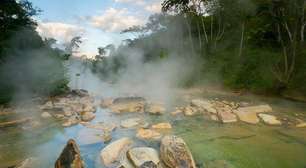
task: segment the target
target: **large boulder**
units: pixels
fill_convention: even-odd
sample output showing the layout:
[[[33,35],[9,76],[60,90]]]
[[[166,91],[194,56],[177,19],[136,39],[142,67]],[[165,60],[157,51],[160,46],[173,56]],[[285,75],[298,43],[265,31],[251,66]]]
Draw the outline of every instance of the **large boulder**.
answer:
[[[155,165],[158,165],[160,163],[159,154],[155,149],[147,147],[138,147],[136,148],[135,148],[128,150],[127,155],[128,157],[136,167],[139,167],[143,165],[144,163],[152,161]]]
[[[57,160],[55,164],[55,168],[83,168],[85,167],[83,162],[81,156],[79,149],[75,141],[71,139],[67,142],[67,144],[61,154]]]
[[[144,112],[144,103],[140,102],[132,102],[128,103],[119,103],[111,105],[110,108],[112,112],[116,113],[133,112]]]
[[[102,161],[104,165],[108,167],[114,165],[112,164],[120,163],[120,157],[124,154],[126,153],[124,151],[132,144],[132,140],[128,138],[122,138],[113,142],[107,146],[100,152],[100,156]]]
[[[220,119],[222,122],[223,123],[228,123],[237,122],[237,118],[236,115],[229,111],[225,111],[221,110],[223,111],[218,111],[218,115]]]
[[[255,124],[259,123],[260,120],[259,119],[257,116],[257,113],[255,112],[249,112],[243,111],[237,110],[239,111],[235,111],[235,113],[241,121],[251,124]]]
[[[193,158],[191,153],[183,139],[175,136],[165,136],[162,140],[161,142],[160,151],[161,158],[165,164],[169,167],[174,168],[196,168],[196,166]]]

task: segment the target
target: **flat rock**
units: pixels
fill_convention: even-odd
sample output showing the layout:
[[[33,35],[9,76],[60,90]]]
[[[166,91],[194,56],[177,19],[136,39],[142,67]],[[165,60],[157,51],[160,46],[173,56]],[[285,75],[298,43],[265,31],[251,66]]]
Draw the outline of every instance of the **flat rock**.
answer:
[[[123,120],[121,123],[121,127],[126,128],[133,128],[139,126],[143,123],[142,120],[143,119],[137,118],[128,118],[130,119]]]
[[[79,149],[79,148],[74,140],[70,139],[67,143],[67,144],[63,150],[61,154],[57,160],[55,164],[55,168],[83,168],[85,167],[83,162],[81,156]]]
[[[238,108],[238,111],[242,112],[257,113],[263,113],[272,112],[273,110],[271,106],[269,105],[258,105],[256,106],[242,107]]]
[[[131,139],[127,138],[122,138],[120,139],[115,141],[108,145],[100,152],[100,156],[102,161],[105,166],[112,166],[110,165],[117,163],[115,162],[120,163],[120,155],[124,154],[122,152],[127,148],[133,143]]]
[[[169,123],[157,123],[159,124],[155,124],[150,127],[153,129],[172,129],[172,125]]]
[[[162,160],[168,167],[175,168],[196,168],[196,166],[194,160],[190,151],[183,139],[176,136],[166,136],[162,139],[160,149],[160,155]]]
[[[195,107],[189,106],[188,106],[184,108],[183,111],[185,116],[193,116],[199,114],[199,109]]]
[[[218,115],[220,119],[223,123],[228,123],[237,122],[237,118],[236,115],[228,111],[220,111],[219,110]]]
[[[130,112],[128,113],[137,112],[144,112],[144,103],[140,102],[131,102],[127,103],[117,103],[110,106],[110,110],[115,113],[119,113]]]
[[[306,122],[302,122],[298,124],[295,126],[298,128],[306,128]]]
[[[240,111],[236,111],[235,113],[241,121],[251,124],[256,124],[260,122],[259,118],[258,117],[256,112],[252,112],[242,111],[238,110]]]
[[[191,105],[196,107],[201,108],[205,111],[207,111],[207,112],[216,114],[217,112],[217,110],[215,109],[213,104],[209,101],[207,100],[195,99],[191,101]]]
[[[113,103],[114,100],[111,98],[107,98],[102,100],[100,105],[102,108],[106,108],[110,107]]]
[[[159,154],[155,149],[147,147],[137,147],[139,148],[135,148],[128,150],[127,155],[128,157],[133,163],[136,167],[140,167],[142,165],[147,162],[152,162],[156,165],[158,165],[160,161],[159,156]]]
[[[278,118],[272,115],[264,114],[259,114],[259,116],[264,122],[265,123],[271,125],[281,125],[281,121],[277,119]]]
[[[138,129],[136,136],[141,139],[145,139],[147,140],[149,139],[158,140],[160,139],[162,135],[158,132],[154,130],[150,129],[146,129],[140,128],[142,129]]]

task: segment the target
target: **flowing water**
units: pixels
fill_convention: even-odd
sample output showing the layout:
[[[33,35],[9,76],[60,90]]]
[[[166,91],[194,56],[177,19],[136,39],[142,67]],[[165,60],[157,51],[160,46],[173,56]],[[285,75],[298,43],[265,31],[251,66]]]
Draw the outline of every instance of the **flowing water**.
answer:
[[[96,113],[97,117],[92,121],[93,123],[102,122],[119,124],[121,120],[134,116],[141,117],[150,123],[155,123],[164,121],[168,121],[173,125],[173,129],[171,133],[182,137],[188,145],[199,167],[205,167],[205,165],[219,164],[222,166],[226,162],[227,166],[239,168],[306,168],[306,128],[294,128],[283,126],[267,126],[263,124],[254,125],[250,125],[239,122],[232,124],[222,124],[207,120],[201,116],[193,117],[173,117],[168,114],[160,116],[151,116],[144,114],[128,114],[118,115],[112,114],[109,110],[98,108]],[[31,157],[37,158],[41,163],[42,168],[53,168],[55,161],[64,147],[68,139],[74,138],[80,146],[80,150],[87,167],[92,168],[98,168],[103,167],[100,161],[99,152],[106,146],[102,141],[94,144],[86,144],[86,136],[91,130],[81,125],[77,125],[69,128],[63,128],[60,123],[54,121],[44,122],[41,127],[31,130],[23,130],[19,128],[9,128],[4,130],[0,130],[0,167],[6,168],[26,158]],[[201,92],[190,96],[197,97],[216,98],[229,100],[270,103],[276,113],[292,117],[297,113],[306,113],[306,105],[302,103],[298,103],[280,99],[251,96],[234,96],[225,92]],[[127,136],[132,138],[138,146],[150,146],[158,149],[158,142],[143,141],[135,138],[136,130],[132,129],[125,129],[117,128],[112,134],[113,140]],[[180,99],[173,101],[184,105],[184,101]],[[111,94],[112,90],[102,92],[108,96]],[[99,99],[101,95],[96,97]]]

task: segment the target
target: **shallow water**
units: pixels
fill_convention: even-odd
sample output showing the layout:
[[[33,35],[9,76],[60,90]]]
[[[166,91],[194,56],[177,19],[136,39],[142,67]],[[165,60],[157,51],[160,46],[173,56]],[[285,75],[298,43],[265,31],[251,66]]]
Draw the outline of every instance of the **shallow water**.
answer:
[[[188,145],[199,167],[204,167],[214,161],[225,160],[227,164],[237,168],[306,168],[306,129],[288,128],[281,126],[273,127],[262,124],[254,125],[250,125],[242,123],[228,124],[221,124],[206,120],[202,116],[192,117],[173,117],[166,114],[160,117],[143,114],[126,114],[120,115],[112,114],[109,110],[98,108],[97,115],[93,123],[102,122],[119,124],[121,120],[134,116],[141,117],[150,123],[155,123],[165,121],[169,121],[173,124],[173,129],[171,133],[182,137]],[[93,130],[80,125],[67,128],[61,127],[60,123],[53,121],[49,121],[37,129],[31,130],[23,130],[19,128],[11,128],[4,130],[0,130],[0,167],[3,168],[13,165],[26,158],[31,157],[37,157],[41,164],[40,167],[49,168],[54,167],[55,161],[64,147],[69,138],[74,138],[80,146],[81,154],[88,168],[103,168],[99,157],[99,153],[104,147],[102,140],[98,143],[92,144],[84,144],[86,133],[90,134]],[[231,95],[211,93],[190,96],[198,97],[221,98],[219,99],[246,101],[257,103],[265,102],[270,103],[277,114],[281,114],[290,117],[297,113],[303,113],[306,108],[305,104],[275,98],[255,97],[234,97]],[[136,130],[132,129],[124,129],[118,128],[112,134],[113,140],[127,136],[133,138],[136,146],[150,146],[158,149],[159,143],[139,140],[135,138]],[[85,136],[80,136],[81,132],[85,132]]]

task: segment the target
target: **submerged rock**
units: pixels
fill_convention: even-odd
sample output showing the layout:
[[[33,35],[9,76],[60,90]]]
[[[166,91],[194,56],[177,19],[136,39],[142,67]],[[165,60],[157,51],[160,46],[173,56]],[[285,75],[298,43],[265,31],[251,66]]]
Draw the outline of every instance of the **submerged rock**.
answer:
[[[266,114],[259,114],[259,116],[264,122],[265,123],[269,125],[281,125],[281,121],[276,118],[275,116]]]
[[[146,162],[152,162],[155,164],[152,164],[157,166],[160,162],[159,155],[157,151],[155,149],[147,147],[137,147],[139,148],[135,148],[128,150],[127,155],[128,157],[136,167],[140,167],[143,166],[144,168]]]
[[[160,152],[161,158],[165,164],[169,167],[174,168],[196,168],[196,166],[193,158],[191,153],[183,139],[175,136],[166,136],[162,139],[161,143]]]
[[[121,123],[121,127],[126,128],[133,128],[141,125],[143,122],[141,118],[128,118],[130,119],[123,120]]]
[[[137,134],[136,133],[137,138],[149,140],[150,139],[154,140],[158,140],[163,136],[160,133],[154,130],[150,129],[146,129],[140,128],[142,129],[138,129]]]
[[[120,139],[115,141],[110,144],[103,149],[102,150],[100,153],[100,156],[102,161],[105,166],[111,166],[112,164],[119,163],[120,161],[120,155],[125,154],[125,149],[127,148],[133,143],[131,139],[127,138],[122,138]]]
[[[100,105],[102,108],[106,108],[110,107],[113,103],[114,100],[111,98],[107,98],[102,100]]]
[[[81,156],[79,149],[75,141],[71,139],[67,142],[67,144],[63,150],[61,154],[57,160],[55,164],[55,168],[83,168],[85,167],[83,162]]]
[[[169,123],[160,123],[152,125],[152,129],[172,129],[172,125]]]

